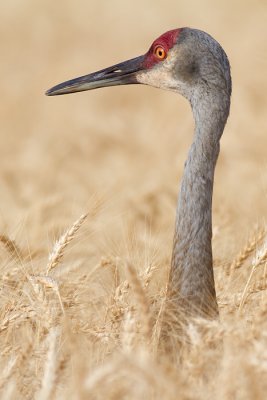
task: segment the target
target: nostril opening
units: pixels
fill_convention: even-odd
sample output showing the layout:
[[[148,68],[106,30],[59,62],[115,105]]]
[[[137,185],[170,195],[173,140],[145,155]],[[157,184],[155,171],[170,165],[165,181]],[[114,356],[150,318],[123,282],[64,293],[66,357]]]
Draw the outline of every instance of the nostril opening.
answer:
[[[112,69],[108,71],[107,74],[120,73],[123,71],[120,69]]]

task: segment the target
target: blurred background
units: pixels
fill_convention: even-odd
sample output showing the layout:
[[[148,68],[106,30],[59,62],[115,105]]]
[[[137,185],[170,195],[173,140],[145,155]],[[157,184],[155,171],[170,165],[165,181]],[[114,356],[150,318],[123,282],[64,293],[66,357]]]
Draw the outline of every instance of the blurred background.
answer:
[[[220,42],[228,55],[232,68],[233,90],[231,114],[221,142],[221,152],[216,172],[214,199],[214,235],[215,257],[230,258],[256,224],[264,222],[266,212],[267,177],[266,160],[267,130],[266,106],[267,102],[267,4],[266,0],[232,1],[146,0],[102,2],[98,0],[55,1],[13,0],[1,3],[0,45],[1,49],[0,70],[1,118],[0,133],[0,231],[35,251],[46,253],[53,239],[67,226],[90,207],[93,198],[102,203],[102,210],[97,223],[91,228],[91,240],[84,239],[86,249],[96,256],[112,251],[120,254],[120,242],[126,242],[129,231],[145,241],[147,235],[153,238],[167,258],[170,256],[177,194],[184,163],[192,138],[193,122],[190,108],[185,99],[174,94],[147,87],[138,86],[109,88],[72,95],[49,98],[44,95],[45,90],[57,83],[103,68],[146,52],[153,40],[167,30],[187,26],[205,30]]]

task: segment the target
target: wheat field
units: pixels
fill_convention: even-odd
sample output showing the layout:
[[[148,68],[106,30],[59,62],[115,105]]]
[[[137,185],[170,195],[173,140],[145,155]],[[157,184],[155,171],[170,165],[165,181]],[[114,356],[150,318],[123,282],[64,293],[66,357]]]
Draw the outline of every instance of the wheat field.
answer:
[[[146,0],[101,2],[84,0],[57,2],[50,0],[14,0],[1,3],[0,45],[1,143],[0,172],[1,186],[0,209],[1,304],[0,335],[0,399],[119,399],[204,400],[267,399],[267,239],[265,225],[267,185],[266,147],[267,143],[267,78],[267,1],[224,1]],[[213,209],[213,236],[214,268],[221,321],[192,320],[185,330],[190,344],[184,343],[182,350],[174,345],[170,355],[159,352],[159,333],[171,255],[177,194],[186,155],[192,139],[193,123],[190,107],[184,99],[174,94],[142,86],[120,87],[51,98],[44,96],[45,90],[59,82],[88,73],[144,53],[155,38],[165,31],[182,26],[194,27],[207,31],[220,42],[228,54],[232,68],[233,90],[231,113],[221,143],[221,152],[216,170]]]

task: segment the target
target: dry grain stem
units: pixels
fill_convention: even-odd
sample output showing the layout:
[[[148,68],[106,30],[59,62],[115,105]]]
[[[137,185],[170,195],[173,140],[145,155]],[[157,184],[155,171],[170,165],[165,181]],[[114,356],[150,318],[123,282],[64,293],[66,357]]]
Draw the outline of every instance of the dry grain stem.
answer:
[[[242,249],[238,255],[234,260],[230,266],[229,270],[229,274],[232,274],[235,270],[240,268],[244,263],[253,253],[256,249],[259,244],[261,243],[264,238],[266,234],[266,229],[264,228],[259,229],[261,230],[256,231],[253,235],[247,242],[243,249]]]
[[[50,271],[56,267],[61,261],[63,257],[65,248],[66,248],[73,239],[75,235],[82,225],[87,217],[88,214],[84,214],[76,221],[75,221],[71,228],[66,231],[58,240],[54,245],[53,249],[49,256],[49,260],[47,265],[46,274],[48,275]]]

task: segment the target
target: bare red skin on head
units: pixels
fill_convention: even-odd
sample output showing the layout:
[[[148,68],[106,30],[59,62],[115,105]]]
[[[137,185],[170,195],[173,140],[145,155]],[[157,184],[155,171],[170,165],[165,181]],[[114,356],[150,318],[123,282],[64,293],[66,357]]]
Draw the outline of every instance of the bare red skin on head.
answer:
[[[145,55],[145,58],[143,64],[144,68],[148,69],[152,67],[156,64],[162,61],[163,60],[158,59],[154,53],[154,49],[158,46],[162,46],[166,53],[167,54],[170,49],[174,46],[180,33],[182,29],[181,27],[180,29],[176,29],[168,31],[163,34],[153,42],[149,50]]]

